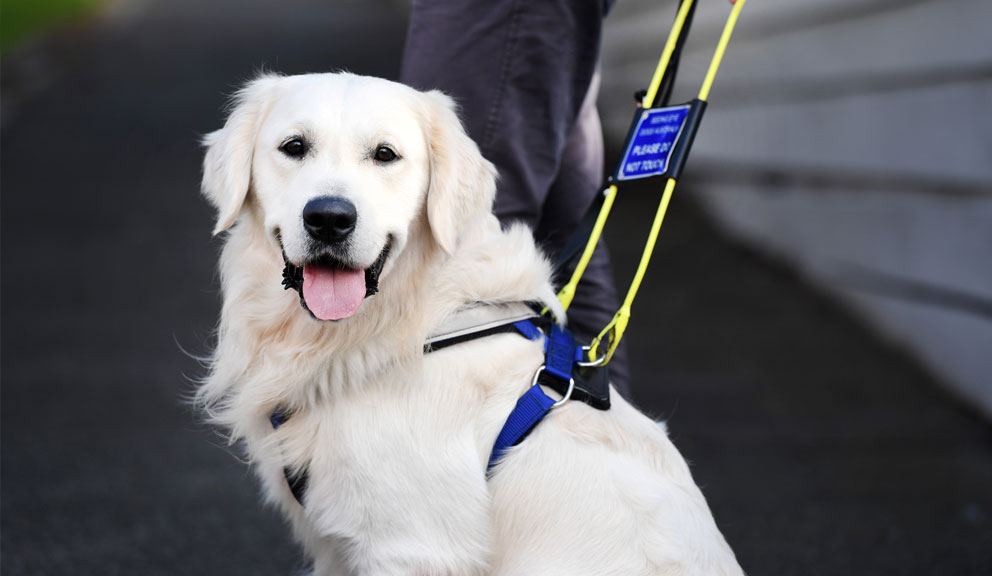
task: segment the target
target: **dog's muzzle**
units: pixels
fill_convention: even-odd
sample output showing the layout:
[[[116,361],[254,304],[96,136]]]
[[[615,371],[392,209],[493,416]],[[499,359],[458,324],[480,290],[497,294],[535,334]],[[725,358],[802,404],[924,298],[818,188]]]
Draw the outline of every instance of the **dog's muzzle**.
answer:
[[[296,290],[300,297],[301,306],[315,318],[321,320],[339,320],[352,315],[363,300],[377,293],[379,288],[379,278],[390,251],[392,242],[390,239],[371,266],[362,271],[348,267],[338,260],[328,256],[321,257],[300,266],[291,263],[283,251],[284,265],[282,277],[282,286],[286,289]],[[359,281],[364,274],[364,293],[360,293]]]

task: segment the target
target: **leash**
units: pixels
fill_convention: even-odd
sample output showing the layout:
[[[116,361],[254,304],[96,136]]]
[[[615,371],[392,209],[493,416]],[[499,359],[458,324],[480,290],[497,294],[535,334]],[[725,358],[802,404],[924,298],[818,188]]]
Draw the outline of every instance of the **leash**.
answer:
[[[581,244],[581,235],[588,234],[584,249],[571,277],[559,292],[558,297],[566,311],[573,300],[577,287],[595,250],[617,195],[619,185],[626,181],[651,178],[666,178],[665,187],[637,269],[624,300],[612,319],[592,341],[588,347],[588,364],[602,367],[608,364],[621,340],[631,317],[631,310],[656,244],[658,234],[705,109],[708,97],[740,12],[746,0],[737,0],[732,9],[697,97],[691,102],[675,106],[667,106],[681,52],[695,8],[695,0],[682,0],[674,23],[649,87],[640,100],[625,141],[624,154],[615,171],[607,180],[607,187],[583,220],[583,227],[592,223],[590,231],[580,228],[578,242],[569,241],[557,264],[562,265],[575,255],[567,250]],[[606,351],[599,356],[599,349],[605,339]]]

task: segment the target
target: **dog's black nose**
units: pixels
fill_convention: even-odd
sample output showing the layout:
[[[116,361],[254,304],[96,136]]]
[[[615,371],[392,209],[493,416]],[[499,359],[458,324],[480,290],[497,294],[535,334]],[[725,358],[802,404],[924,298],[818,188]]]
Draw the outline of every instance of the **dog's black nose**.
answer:
[[[303,209],[303,218],[305,227],[310,236],[318,240],[329,242],[337,242],[343,240],[354,230],[357,220],[357,211],[353,203],[343,198],[323,196],[310,200]]]

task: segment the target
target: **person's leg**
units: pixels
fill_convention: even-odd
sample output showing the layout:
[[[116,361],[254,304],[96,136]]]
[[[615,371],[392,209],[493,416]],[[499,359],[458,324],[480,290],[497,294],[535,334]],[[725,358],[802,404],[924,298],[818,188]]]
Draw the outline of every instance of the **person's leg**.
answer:
[[[440,89],[455,98],[462,108],[462,120],[485,157],[495,164],[500,174],[495,211],[502,222],[523,221],[535,229],[535,238],[552,255],[573,232],[602,183],[602,134],[595,102],[598,86],[592,86],[606,5],[594,0],[475,2],[467,0],[414,0],[400,80],[419,89]],[[617,305],[606,248],[599,248],[572,305],[568,320],[580,337],[588,341],[609,321]],[[611,375],[619,389],[626,392],[627,370],[622,349],[611,364]]]
[[[414,0],[410,19],[401,76],[403,82],[420,89],[440,89],[455,98],[462,108],[462,118],[471,137],[478,143],[484,156],[495,164],[500,174],[495,210],[502,222],[522,221],[536,228],[547,196],[559,171],[562,155],[596,67],[605,7],[601,0],[508,0],[500,2],[460,0]]]

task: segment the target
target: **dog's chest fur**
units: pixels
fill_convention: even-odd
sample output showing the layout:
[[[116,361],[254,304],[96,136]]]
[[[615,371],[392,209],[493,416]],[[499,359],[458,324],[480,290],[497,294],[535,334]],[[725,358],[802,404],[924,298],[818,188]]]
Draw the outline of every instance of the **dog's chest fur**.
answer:
[[[312,408],[295,413],[278,431],[273,431],[272,456],[263,464],[276,480],[270,486],[271,496],[288,509],[297,509],[297,529],[318,546],[314,553],[331,548],[358,573],[390,573],[390,556],[403,549],[402,566],[409,568],[411,559],[421,558],[424,564],[461,574],[484,573],[492,550],[491,498],[484,473],[494,439],[532,372],[540,362],[540,345],[510,333],[458,346],[408,361],[382,373],[375,381],[345,388],[350,391]],[[305,462],[309,479],[302,509],[279,476],[284,465]]]

